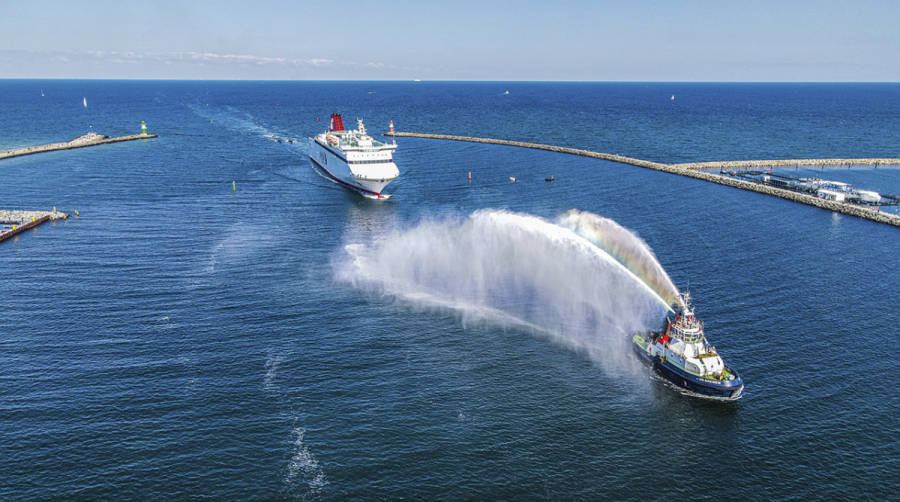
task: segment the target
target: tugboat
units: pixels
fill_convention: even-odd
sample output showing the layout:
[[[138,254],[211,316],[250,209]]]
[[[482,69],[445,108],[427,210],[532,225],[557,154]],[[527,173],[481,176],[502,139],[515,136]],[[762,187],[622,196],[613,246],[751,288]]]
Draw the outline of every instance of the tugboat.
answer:
[[[676,315],[674,320],[667,317],[664,331],[634,334],[633,339],[633,347],[640,360],[651,367],[657,374],[686,393],[701,398],[731,401],[739,399],[742,395],[743,381],[737,372],[726,366],[714,347],[708,343],[703,330],[703,322],[696,318],[690,303],[690,294],[686,292],[680,295],[681,303],[681,313]]]

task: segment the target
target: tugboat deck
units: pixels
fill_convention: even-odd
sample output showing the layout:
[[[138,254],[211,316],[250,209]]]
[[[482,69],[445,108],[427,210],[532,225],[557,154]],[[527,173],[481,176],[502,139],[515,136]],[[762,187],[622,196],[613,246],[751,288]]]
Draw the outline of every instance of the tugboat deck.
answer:
[[[706,339],[703,328],[703,322],[696,318],[690,304],[690,295],[684,292],[681,296],[681,314],[674,319],[667,319],[665,330],[633,335],[633,349],[642,362],[651,366],[655,373],[685,393],[699,397],[720,400],[732,401],[740,398],[744,387],[743,381],[738,373],[726,365],[716,350]]]

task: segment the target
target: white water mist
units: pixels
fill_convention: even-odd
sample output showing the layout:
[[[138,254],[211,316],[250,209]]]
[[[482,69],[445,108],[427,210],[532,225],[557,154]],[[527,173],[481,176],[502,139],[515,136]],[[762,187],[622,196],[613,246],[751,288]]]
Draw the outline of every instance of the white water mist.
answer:
[[[494,210],[479,210],[466,218],[424,222],[413,228],[391,232],[374,242],[346,244],[346,256],[334,263],[337,278],[363,289],[390,295],[421,305],[452,309],[461,313],[464,321],[475,320],[531,328],[566,344],[583,349],[606,366],[623,367],[631,332],[657,326],[665,312],[661,298],[648,285],[597,245],[568,228],[531,215]]]

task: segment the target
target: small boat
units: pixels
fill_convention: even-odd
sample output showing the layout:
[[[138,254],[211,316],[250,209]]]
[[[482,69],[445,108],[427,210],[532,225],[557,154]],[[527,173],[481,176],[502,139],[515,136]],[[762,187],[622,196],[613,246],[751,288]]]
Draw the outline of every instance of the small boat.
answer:
[[[516,177],[509,177],[508,180],[514,183],[518,180],[517,179]]]
[[[507,89],[504,93],[504,95],[509,95],[510,93]]]
[[[744,386],[742,379],[736,371],[726,365],[714,346],[709,344],[703,331],[703,322],[697,319],[691,306],[689,293],[680,294],[681,312],[673,320],[667,317],[665,330],[635,334],[632,339],[634,351],[641,361],[650,366],[657,375],[675,386],[685,393],[696,397],[728,401],[738,400],[741,396]]]
[[[544,179],[545,182],[550,182],[554,181],[554,176],[549,176]]]
[[[675,96],[673,95],[671,95],[670,100],[674,101],[675,100]]]
[[[43,89],[41,89],[41,96],[44,97],[45,95]]]
[[[83,104],[84,108],[88,108],[87,107],[86,97],[83,97]]]

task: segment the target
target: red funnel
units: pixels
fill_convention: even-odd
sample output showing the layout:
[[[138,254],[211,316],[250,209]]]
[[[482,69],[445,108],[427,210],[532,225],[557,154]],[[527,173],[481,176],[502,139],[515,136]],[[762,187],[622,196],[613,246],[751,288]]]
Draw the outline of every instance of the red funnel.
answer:
[[[330,131],[343,131],[344,127],[341,114],[337,113],[333,113],[331,116],[331,126]]]

